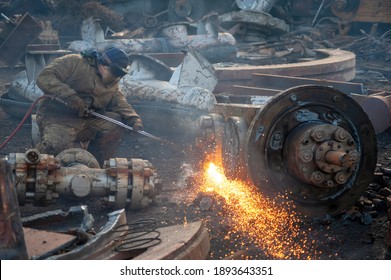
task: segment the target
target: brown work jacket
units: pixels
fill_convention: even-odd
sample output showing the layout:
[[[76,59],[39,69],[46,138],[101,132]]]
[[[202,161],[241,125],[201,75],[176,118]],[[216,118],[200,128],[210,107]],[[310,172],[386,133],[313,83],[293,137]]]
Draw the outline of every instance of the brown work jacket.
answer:
[[[139,117],[135,110],[126,100],[119,88],[118,83],[110,86],[104,85],[97,69],[96,60],[84,58],[78,54],[69,54],[56,59],[44,69],[40,73],[37,78],[37,84],[44,94],[54,96],[64,101],[68,97],[76,94],[83,99],[87,107],[91,108],[98,111],[103,110],[117,113],[125,120],[134,116]],[[38,109],[38,114],[42,117],[53,118],[57,118],[77,116],[77,112],[73,112],[57,101],[48,98],[43,99]]]

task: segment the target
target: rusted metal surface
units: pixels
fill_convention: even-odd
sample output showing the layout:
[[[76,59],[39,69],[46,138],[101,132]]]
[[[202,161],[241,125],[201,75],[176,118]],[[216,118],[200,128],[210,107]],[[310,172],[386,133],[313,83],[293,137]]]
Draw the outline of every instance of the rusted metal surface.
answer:
[[[284,33],[289,32],[290,28],[288,24],[284,21],[280,19],[273,17],[266,13],[260,13],[242,10],[240,11],[235,11],[221,15],[220,14],[219,18],[222,23],[241,23],[245,24],[248,33],[252,29],[258,30],[255,32],[260,34],[259,29],[261,29],[263,34],[271,35],[272,34],[280,34]]]
[[[231,86],[233,81],[237,84],[251,87],[253,74],[257,73],[286,76],[300,77],[304,77],[340,81],[349,81],[355,78],[355,66],[356,62],[354,53],[346,51],[334,49],[327,50],[316,50],[322,58],[313,61],[288,64],[264,65],[260,66],[242,65],[237,65],[230,67],[216,67],[216,72],[219,82],[216,87],[215,92],[222,92]]]
[[[285,193],[299,204],[303,211],[312,215],[318,215],[324,213],[336,213],[355,202],[365,190],[370,182],[376,165],[377,155],[376,139],[371,123],[361,107],[345,94],[330,88],[318,86],[305,86],[290,89],[277,95],[261,110],[257,114],[249,126],[249,131],[247,135],[247,148],[246,152],[249,171],[252,180],[264,191],[272,196],[279,192]],[[338,143],[349,146],[349,154],[356,155],[354,163],[356,167],[353,173],[349,173],[349,164],[343,165],[344,169],[332,168],[333,164],[320,164],[331,161],[325,157],[320,150],[330,143],[335,144],[338,151]],[[295,156],[289,148],[289,140],[296,132],[303,137],[300,143],[307,148],[302,157]],[[311,125],[318,122],[322,129],[314,133],[317,140],[311,145],[305,134],[307,130],[301,130],[305,126]],[[301,161],[304,165],[300,172],[309,172],[308,163],[313,167],[314,180],[321,182],[320,185],[309,184],[307,180],[313,181],[301,173],[293,172],[292,168],[296,169]],[[340,183],[338,170],[344,170],[345,182]],[[325,132],[330,130],[329,125],[334,126],[335,132]],[[329,180],[323,181],[326,176]]]
[[[0,61],[4,62],[7,66],[13,66],[23,57],[27,45],[35,40],[42,31],[42,28],[27,12],[22,18],[15,26],[5,39],[0,46]]]
[[[183,225],[179,225],[163,228],[159,228],[160,238],[165,241],[158,245],[150,248],[148,251],[133,258],[135,260],[201,260],[206,258],[208,254],[210,246],[209,235],[201,220]]]
[[[98,260],[118,260],[125,259],[146,260],[150,259],[159,260],[169,259],[184,260],[197,260],[206,258],[210,247],[209,234],[203,222],[199,221],[180,225],[165,227],[157,227],[153,219],[127,221],[124,208],[108,214],[106,223],[94,236],[88,233],[94,223],[92,215],[88,213],[87,206],[83,206],[71,207],[67,213],[60,210],[51,211],[36,215],[27,217],[22,220],[25,227],[25,238],[28,250],[28,259],[67,260],[93,259]],[[90,216],[90,225],[83,226],[86,214]],[[68,232],[67,234],[54,232],[54,230]],[[78,230],[68,230],[74,225]]]
[[[353,93],[360,94],[364,94],[363,84],[359,83],[343,82],[339,81],[335,81],[323,79],[312,79],[308,78],[274,75],[255,73],[253,76],[254,86],[266,88],[271,89],[282,90],[293,87],[303,85],[309,84],[329,86],[333,88],[337,89],[348,94]]]
[[[155,186],[160,183],[154,167],[148,161],[140,159],[133,159],[113,158],[106,160],[101,170],[96,160],[86,149],[67,149],[55,157],[53,155],[41,154],[34,148],[23,153],[10,154],[9,159],[13,171],[18,180],[15,184],[20,206],[29,203],[43,206],[54,203],[60,195],[72,198],[99,197],[104,197],[107,203],[117,208],[128,207],[135,209],[146,207],[151,204],[151,199]]]
[[[1,199],[0,210],[0,230],[1,234],[0,241],[0,259],[27,259],[27,252],[21,220],[16,193],[12,180],[11,165],[4,159],[0,159],[0,193]]]
[[[76,237],[73,235],[61,233],[47,231],[43,230],[39,230],[28,228],[24,228],[24,233],[26,245],[27,245],[28,259],[32,259],[38,256],[44,255],[46,253],[57,249],[63,247],[65,247],[75,241]]]
[[[346,22],[362,22],[391,23],[391,2],[382,0],[363,0],[359,1],[349,0],[332,0],[331,10],[334,15]]]
[[[391,126],[391,92],[387,95],[383,96],[376,95],[372,95],[368,97],[363,99],[360,103],[364,110],[367,114],[374,126],[375,132],[378,133],[384,132],[386,130]]]
[[[217,153],[224,151],[221,155],[227,172],[231,172],[231,176],[244,176],[235,164],[245,160],[241,165],[246,167],[245,177],[249,177],[258,188],[272,198],[283,194],[294,201],[300,211],[312,216],[318,216],[326,214],[334,214],[352,205],[363,193],[371,181],[377,161],[377,149],[375,132],[368,117],[359,104],[345,93],[326,86],[307,85],[291,88],[279,93],[273,97],[269,97],[256,107],[242,104],[218,104],[214,110],[223,116],[224,122],[218,126],[224,126],[223,141],[216,141],[220,133],[213,133],[214,125],[210,126],[212,131],[206,134],[214,136],[204,138],[210,147],[219,147],[221,142],[222,148],[216,149]]]

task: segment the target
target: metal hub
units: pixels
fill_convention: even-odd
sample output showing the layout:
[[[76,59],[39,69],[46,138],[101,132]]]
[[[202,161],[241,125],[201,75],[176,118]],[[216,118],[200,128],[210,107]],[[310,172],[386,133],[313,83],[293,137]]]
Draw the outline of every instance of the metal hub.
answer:
[[[289,173],[297,179],[314,186],[314,187],[331,188],[344,184],[353,175],[358,163],[360,156],[357,146],[352,136],[344,129],[337,126],[326,124],[305,124],[293,130],[288,136],[284,145],[283,154],[290,154],[286,159],[285,165]]]
[[[374,130],[370,121],[360,105],[347,95],[330,87],[309,85],[292,88],[278,94],[271,99],[254,117],[247,132],[245,146],[245,153],[248,172],[251,179],[261,190],[271,197],[276,197],[280,194],[294,201],[300,211],[313,216],[337,213],[351,205],[361,196],[371,181],[377,163],[377,144]]]

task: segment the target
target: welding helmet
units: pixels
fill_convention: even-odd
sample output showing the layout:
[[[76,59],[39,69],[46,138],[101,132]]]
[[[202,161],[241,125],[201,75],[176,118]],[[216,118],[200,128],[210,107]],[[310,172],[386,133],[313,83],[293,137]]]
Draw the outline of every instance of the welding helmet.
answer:
[[[126,69],[129,63],[129,59],[127,54],[122,50],[114,47],[112,47],[103,52],[101,56],[98,57],[98,62],[103,65],[108,66],[109,66],[111,72],[113,76],[118,77],[122,77],[128,73]]]

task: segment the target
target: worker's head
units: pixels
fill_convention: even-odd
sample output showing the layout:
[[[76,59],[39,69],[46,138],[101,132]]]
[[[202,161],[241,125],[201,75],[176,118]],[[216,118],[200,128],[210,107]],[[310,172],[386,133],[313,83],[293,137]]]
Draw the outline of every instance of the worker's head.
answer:
[[[109,84],[114,82],[118,82],[120,78],[127,74],[127,70],[126,69],[128,65],[129,61],[128,55],[122,50],[114,47],[109,49],[102,53],[98,60],[99,64],[99,70],[102,76],[102,78],[105,84]]]

